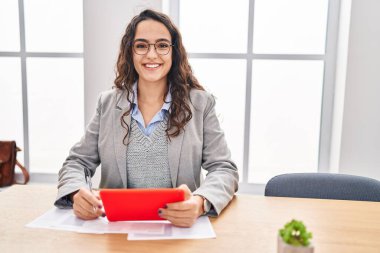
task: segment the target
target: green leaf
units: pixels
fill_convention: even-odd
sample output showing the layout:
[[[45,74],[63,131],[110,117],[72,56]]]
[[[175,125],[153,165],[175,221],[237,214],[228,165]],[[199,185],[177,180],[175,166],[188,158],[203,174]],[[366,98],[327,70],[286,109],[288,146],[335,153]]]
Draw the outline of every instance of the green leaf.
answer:
[[[309,246],[310,244],[310,240],[312,237],[312,233],[307,231],[306,226],[302,223],[304,222],[300,221],[294,219],[289,222],[285,224],[284,228],[280,229],[279,232],[280,237],[282,238],[284,242],[290,245],[297,246]]]

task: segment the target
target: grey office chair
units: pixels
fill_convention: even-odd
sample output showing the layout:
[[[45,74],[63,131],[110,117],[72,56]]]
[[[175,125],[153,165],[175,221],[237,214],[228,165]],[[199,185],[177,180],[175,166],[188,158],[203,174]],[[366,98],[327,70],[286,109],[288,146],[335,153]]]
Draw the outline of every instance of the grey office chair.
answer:
[[[348,200],[371,201],[380,202],[380,181],[374,179],[358,176],[341,174],[319,173],[292,173],[290,174],[284,174],[276,176],[269,180],[265,188],[265,196],[290,197],[307,198],[330,199]]]

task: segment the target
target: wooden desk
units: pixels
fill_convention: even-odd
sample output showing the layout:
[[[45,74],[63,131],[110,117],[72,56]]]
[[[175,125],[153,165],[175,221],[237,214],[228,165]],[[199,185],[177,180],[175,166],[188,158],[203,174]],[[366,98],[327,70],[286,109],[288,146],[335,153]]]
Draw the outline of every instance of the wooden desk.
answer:
[[[315,247],[315,253],[351,253],[355,252],[366,253],[380,253],[380,203],[366,202],[305,199],[265,197],[261,196],[241,195],[237,196],[219,218],[212,219],[212,223],[217,235],[217,239],[187,240],[139,241],[128,241],[126,234],[107,234],[101,235],[73,233],[73,232],[25,228],[24,225],[41,215],[52,207],[56,192],[55,187],[49,186],[14,186],[0,193],[0,253],[26,252],[30,253],[37,252],[93,253],[102,252],[160,252],[164,253],[179,252],[200,252],[204,253],[221,252],[243,253],[242,252],[276,253],[276,238],[278,229],[293,218],[301,219],[314,234],[313,243]]]

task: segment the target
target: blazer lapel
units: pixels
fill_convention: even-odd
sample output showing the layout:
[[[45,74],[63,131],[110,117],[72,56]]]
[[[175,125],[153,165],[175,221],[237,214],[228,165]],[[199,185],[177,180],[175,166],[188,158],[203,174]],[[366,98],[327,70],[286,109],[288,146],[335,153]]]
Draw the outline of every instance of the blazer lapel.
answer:
[[[128,135],[124,142],[123,141],[127,131],[121,124],[121,118],[124,113],[129,109],[129,104],[126,97],[126,92],[121,92],[117,99],[116,106],[114,110],[113,126],[114,130],[114,143],[115,153],[117,164],[121,177],[123,184],[126,189],[127,185],[127,181],[126,162],[126,152],[127,146],[123,144],[128,142]],[[126,124],[130,125],[131,119],[130,113],[128,116],[124,116],[124,120]]]
[[[183,140],[184,136],[184,131],[180,131],[182,132],[176,137],[172,137],[168,144],[168,152],[169,166],[171,174],[172,183],[173,187],[177,187],[177,180],[179,167],[179,163],[182,145]]]

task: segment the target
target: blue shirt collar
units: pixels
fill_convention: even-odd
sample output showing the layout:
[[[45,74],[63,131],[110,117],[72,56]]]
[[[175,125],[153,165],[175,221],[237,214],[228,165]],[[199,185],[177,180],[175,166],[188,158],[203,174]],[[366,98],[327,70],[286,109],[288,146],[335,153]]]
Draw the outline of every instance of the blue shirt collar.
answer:
[[[165,99],[165,103],[163,105],[161,109],[154,117],[151,122],[152,123],[164,120],[164,115],[168,112],[172,101],[171,90],[171,84],[169,84],[169,90]],[[137,82],[135,82],[133,86],[133,95],[134,99],[132,103],[133,108],[131,114],[132,117],[137,121],[144,126],[144,121],[141,113],[138,107],[137,90]]]

